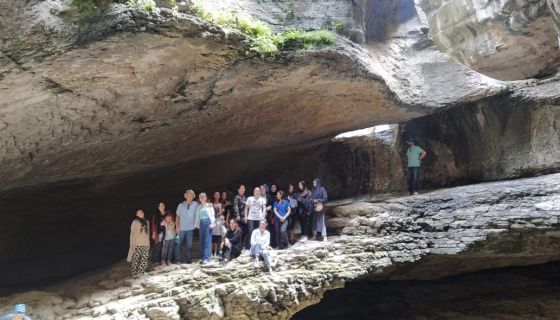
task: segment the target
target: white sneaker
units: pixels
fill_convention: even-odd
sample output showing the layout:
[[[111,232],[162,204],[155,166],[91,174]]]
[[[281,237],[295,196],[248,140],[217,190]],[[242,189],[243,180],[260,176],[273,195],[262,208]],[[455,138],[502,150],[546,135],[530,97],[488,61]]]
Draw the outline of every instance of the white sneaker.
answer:
[[[300,239],[301,242],[306,242],[308,240],[307,236],[302,236]]]
[[[327,237],[328,236],[324,236],[322,241],[324,242],[328,242]]]
[[[418,192],[414,192],[413,195],[418,195],[419,193]]]
[[[270,275],[273,276],[275,275],[273,271],[272,272],[272,267],[270,266],[269,265],[268,270]]]
[[[259,266],[259,261],[256,259],[254,262],[255,269],[256,268],[260,267]]]

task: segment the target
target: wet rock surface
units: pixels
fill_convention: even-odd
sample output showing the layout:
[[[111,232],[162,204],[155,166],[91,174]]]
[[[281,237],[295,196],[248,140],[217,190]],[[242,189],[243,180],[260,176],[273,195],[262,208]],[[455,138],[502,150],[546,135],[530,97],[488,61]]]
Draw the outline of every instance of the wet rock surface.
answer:
[[[275,275],[271,276],[254,267],[246,253],[224,267],[213,265],[200,266],[196,264],[157,267],[139,281],[130,279],[128,266],[123,263],[103,271],[41,290],[17,294],[0,299],[0,305],[11,305],[17,301],[27,303],[34,319],[87,319],[91,318],[116,319],[175,319],[179,318],[286,319],[305,307],[319,302],[326,290],[343,287],[346,281],[365,278],[376,279],[433,279],[458,273],[496,267],[535,264],[560,259],[560,232],[558,219],[560,215],[560,174],[532,178],[460,187],[409,197],[392,198],[374,203],[354,203],[333,208],[329,226],[343,234],[330,237],[328,243],[313,241],[297,244],[287,250],[278,251],[279,264]]]

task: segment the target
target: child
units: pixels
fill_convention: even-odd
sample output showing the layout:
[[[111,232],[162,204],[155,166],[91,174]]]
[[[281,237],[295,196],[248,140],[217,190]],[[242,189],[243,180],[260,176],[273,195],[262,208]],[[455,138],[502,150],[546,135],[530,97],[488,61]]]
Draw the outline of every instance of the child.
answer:
[[[220,245],[221,244],[226,232],[225,224],[224,220],[224,216],[222,212],[220,212],[217,217],[214,228],[212,230],[212,253],[213,257],[217,258]]]
[[[169,265],[173,255],[176,235],[176,228],[173,215],[174,214],[168,213],[165,218],[161,223],[165,230],[164,233],[164,237],[161,264],[162,266],[165,260],[166,265]]]

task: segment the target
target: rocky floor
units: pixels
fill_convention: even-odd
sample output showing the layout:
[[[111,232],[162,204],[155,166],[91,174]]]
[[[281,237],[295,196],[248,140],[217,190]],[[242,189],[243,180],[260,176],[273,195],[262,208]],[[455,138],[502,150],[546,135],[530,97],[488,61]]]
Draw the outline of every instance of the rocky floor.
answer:
[[[129,277],[127,264],[121,263],[107,269],[42,290],[11,295],[0,299],[0,314],[16,303],[27,303],[34,319],[178,319],[182,317],[190,319],[287,319],[303,308],[319,302],[327,290],[341,288],[347,281],[366,278],[375,279],[434,279],[454,274],[504,266],[536,264],[560,259],[560,173],[539,177],[467,186],[436,191],[416,196],[392,198],[374,203],[354,203],[334,208],[329,226],[341,234],[329,237],[329,243],[311,241],[297,244],[288,250],[278,251],[279,264],[275,275],[271,276],[254,267],[246,253],[235,261],[223,267],[216,265],[201,266],[197,264],[156,267],[142,279],[134,280]]]

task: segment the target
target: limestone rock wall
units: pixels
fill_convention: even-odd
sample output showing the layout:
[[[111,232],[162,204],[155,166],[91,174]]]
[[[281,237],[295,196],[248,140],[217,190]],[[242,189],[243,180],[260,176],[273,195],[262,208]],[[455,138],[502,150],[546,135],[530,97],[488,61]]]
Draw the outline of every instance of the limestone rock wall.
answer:
[[[557,16],[557,7],[553,1],[549,1],[549,6],[545,0],[535,1],[480,1],[476,0],[470,1],[441,0],[433,1],[418,1],[429,21],[430,34],[440,50],[454,57],[460,62],[482,73],[498,79],[506,80],[523,79],[548,75],[555,73],[560,63],[560,52],[558,48],[558,32],[554,27],[553,16]]]

